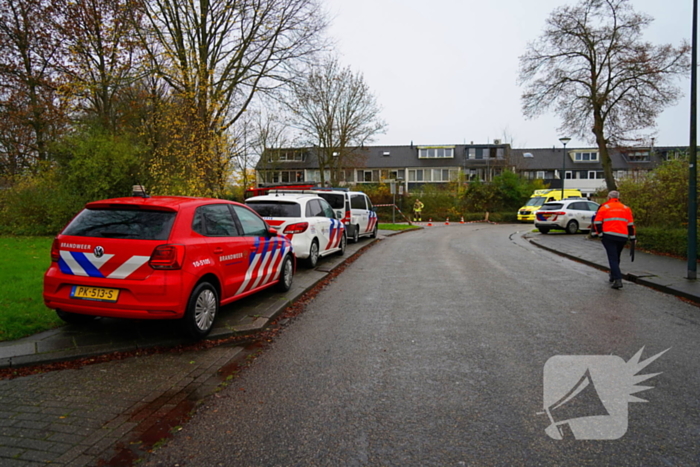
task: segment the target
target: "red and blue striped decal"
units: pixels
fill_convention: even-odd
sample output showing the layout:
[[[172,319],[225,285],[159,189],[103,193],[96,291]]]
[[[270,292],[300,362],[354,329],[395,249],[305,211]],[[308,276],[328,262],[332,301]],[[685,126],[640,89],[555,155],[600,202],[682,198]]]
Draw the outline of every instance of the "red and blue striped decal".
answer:
[[[369,211],[369,219],[367,227],[366,232],[370,232],[374,229],[378,222],[378,218],[376,212],[372,211]]]
[[[336,219],[330,219],[331,223],[329,233],[329,240],[326,250],[336,248],[340,245],[344,229],[342,222]]]
[[[118,264],[114,261],[108,261],[114,257],[114,254],[106,254],[99,258],[92,253],[61,250],[58,265],[62,273],[69,275],[100,278],[119,279],[126,279],[139,268],[147,263],[150,257],[136,255],[132,256],[122,263]]]
[[[255,239],[254,249],[249,256],[249,265],[244,280],[236,294],[237,295],[250,291],[274,281],[279,276],[278,272],[283,259],[292,250],[291,243],[283,237],[272,238],[270,239],[259,237]]]

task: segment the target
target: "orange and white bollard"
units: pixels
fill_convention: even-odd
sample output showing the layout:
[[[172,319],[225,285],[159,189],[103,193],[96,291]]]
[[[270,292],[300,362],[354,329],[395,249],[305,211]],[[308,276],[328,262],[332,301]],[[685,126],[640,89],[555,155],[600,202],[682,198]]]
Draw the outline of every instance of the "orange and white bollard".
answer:
[[[432,220],[430,217],[427,225],[428,226],[432,226]]]
[[[449,217],[447,217],[445,223],[445,225],[449,225]]]
[[[460,222],[460,224],[465,224],[465,222],[463,217],[462,215]]]

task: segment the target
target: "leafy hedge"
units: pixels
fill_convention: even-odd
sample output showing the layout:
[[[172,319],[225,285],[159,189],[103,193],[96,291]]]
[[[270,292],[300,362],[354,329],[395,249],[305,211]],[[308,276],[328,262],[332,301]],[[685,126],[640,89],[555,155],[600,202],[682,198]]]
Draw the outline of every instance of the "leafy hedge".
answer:
[[[639,248],[658,253],[663,253],[685,258],[687,258],[687,229],[681,228],[670,229],[665,227],[637,227],[637,234],[638,240],[637,244]]]

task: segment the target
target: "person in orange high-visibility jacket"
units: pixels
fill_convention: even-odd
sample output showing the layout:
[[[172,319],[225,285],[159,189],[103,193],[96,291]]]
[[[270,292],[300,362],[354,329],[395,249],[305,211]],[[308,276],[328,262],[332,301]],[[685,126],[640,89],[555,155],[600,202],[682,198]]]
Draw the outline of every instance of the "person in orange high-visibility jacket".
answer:
[[[632,210],[619,201],[620,193],[614,190],[609,192],[606,202],[600,206],[595,216],[593,227],[596,235],[601,236],[602,243],[607,253],[610,269],[610,280],[613,288],[618,289],[622,288],[622,274],[620,268],[621,254],[627,241],[636,242],[636,235]]]

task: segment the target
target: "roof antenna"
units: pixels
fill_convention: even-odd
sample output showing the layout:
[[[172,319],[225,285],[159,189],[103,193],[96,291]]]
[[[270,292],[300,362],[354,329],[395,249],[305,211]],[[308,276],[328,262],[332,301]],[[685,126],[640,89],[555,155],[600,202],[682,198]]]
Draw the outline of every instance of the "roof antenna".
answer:
[[[150,197],[146,192],[144,187],[140,184],[136,185],[133,185],[132,190],[132,196],[137,197],[145,198],[149,198]]]

